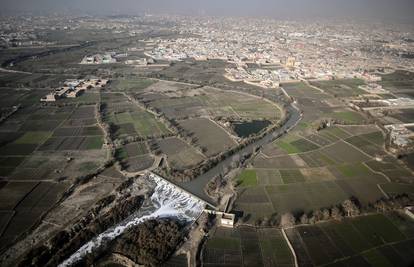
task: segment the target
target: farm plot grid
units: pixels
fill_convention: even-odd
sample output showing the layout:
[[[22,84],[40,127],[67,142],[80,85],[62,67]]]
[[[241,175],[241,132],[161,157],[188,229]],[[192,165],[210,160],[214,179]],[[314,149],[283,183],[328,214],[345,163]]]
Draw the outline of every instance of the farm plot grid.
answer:
[[[205,156],[194,148],[178,138],[173,137],[159,140],[157,142],[162,153],[164,153],[167,157],[167,161],[170,166],[176,169],[183,169],[191,167],[196,165],[205,159]]]
[[[332,95],[340,97],[345,97],[356,96],[361,94],[365,94],[365,91],[359,88],[360,85],[365,85],[364,81],[357,79],[338,79],[340,80],[311,82],[312,85],[315,86]]]
[[[30,229],[44,213],[50,209],[59,198],[63,192],[69,188],[70,184],[68,183],[40,182],[36,182],[9,182],[0,189],[0,249],[6,248],[11,243],[21,234]]]
[[[123,168],[130,172],[137,172],[142,171],[149,168],[153,165],[154,161],[154,157],[152,155],[149,151],[146,142],[135,142],[124,145],[116,150],[116,158],[120,161]]]
[[[300,264],[318,266],[322,265],[329,266],[350,266],[353,264],[358,264],[355,266],[410,266],[414,260],[413,254],[414,242],[412,234],[414,223],[407,217],[394,214],[381,215],[377,214],[373,215],[363,216],[352,219],[347,219],[340,222],[333,222],[323,223],[313,226],[303,226],[287,229],[286,232],[294,248]]]
[[[105,113],[104,120],[112,126],[114,133],[116,137],[137,136],[145,137],[160,136],[170,134],[170,132],[162,122],[158,120],[155,116],[144,109],[130,102],[126,96],[117,94],[109,94],[111,95],[115,95],[115,99],[111,100],[108,96],[108,102],[105,102]]]
[[[195,139],[197,144],[205,151],[204,153],[208,156],[212,156],[217,154],[228,150],[237,145],[237,144],[229,135],[226,131],[215,123],[208,119],[204,118],[198,118],[196,119],[191,119],[180,122],[180,124],[186,131],[191,133]]]
[[[217,228],[210,238],[207,242],[203,251],[203,265],[208,266],[276,266],[289,267],[294,266],[293,257],[285,239],[279,229],[258,229],[247,227],[240,227],[236,229]]]
[[[235,92],[229,92],[218,90],[214,88],[205,88],[196,90],[200,91],[192,96],[186,96],[171,98],[158,99],[150,102],[150,105],[157,109],[162,111],[167,116],[174,119],[182,119],[186,117],[190,114],[194,116],[209,116],[213,118],[221,116],[224,117],[232,117],[240,119],[249,120],[265,119],[274,122],[278,121],[282,115],[279,107],[264,100],[256,97]]]
[[[396,193],[403,193],[403,181],[412,180],[412,174],[399,163],[385,155],[380,163],[372,156],[383,155],[384,136],[377,128],[370,126],[362,126],[358,128],[345,126],[343,127],[331,127],[309,135],[306,131],[293,133],[269,145],[271,148],[258,155],[253,161],[252,167],[244,170],[236,179],[238,197],[235,202],[235,208],[244,212],[248,223],[258,223],[264,218],[268,218],[274,213],[310,211],[338,204],[352,196],[357,197],[362,204],[366,205],[384,197],[383,192]],[[309,138],[318,139],[318,145],[314,144],[313,150],[308,150],[309,146],[303,146],[297,140],[308,140]],[[389,179],[400,185],[387,186]],[[406,187],[405,193],[410,193],[410,188]],[[368,152],[376,151],[371,157]],[[276,155],[268,156],[267,151]]]

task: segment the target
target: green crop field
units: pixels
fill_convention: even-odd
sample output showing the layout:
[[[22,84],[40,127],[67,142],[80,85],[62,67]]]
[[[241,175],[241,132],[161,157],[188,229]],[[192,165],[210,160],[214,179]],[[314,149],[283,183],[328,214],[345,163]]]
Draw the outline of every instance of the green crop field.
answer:
[[[94,137],[87,137],[84,142],[85,142],[85,145],[84,145],[87,150],[92,149],[101,149],[103,145],[104,142],[102,137],[98,136]]]
[[[114,117],[110,117],[109,121],[121,127],[117,132],[120,135],[137,135],[145,137],[148,136],[158,136],[169,132],[165,125],[159,121],[151,114],[143,110],[139,110],[134,112],[127,112],[117,113]],[[133,131],[126,130],[122,131],[122,126],[131,126]]]
[[[244,187],[253,186],[257,185],[257,176],[255,170],[245,170],[238,176],[238,180],[239,186]]]
[[[311,82],[312,85],[317,87],[334,96],[342,97],[346,97],[355,96],[360,94],[364,94],[366,92],[363,90],[358,88],[358,86],[362,85],[365,83],[361,80],[357,79],[339,79],[339,80]]]
[[[150,79],[129,78],[124,79],[120,79],[113,81],[111,85],[110,85],[112,90],[121,91],[128,91],[133,92],[142,90],[156,83],[157,82]]]
[[[296,183],[305,182],[305,178],[304,177],[300,171],[296,169],[291,169],[293,170],[280,170],[281,177],[283,181],[285,184]]]
[[[315,150],[319,148],[319,146],[314,143],[302,138],[295,136],[287,136],[279,140],[278,139],[275,143],[277,146],[284,150],[289,154],[293,154],[311,151],[311,150]]]
[[[356,112],[352,111],[342,111],[340,112],[336,112],[329,114],[334,118],[343,121],[347,122],[345,123],[356,124],[361,124],[365,120],[363,116]]]
[[[360,163],[356,163],[358,164],[346,165],[342,165],[335,167],[346,177],[362,177],[370,174],[370,172],[368,168],[364,165]]]
[[[23,133],[25,134],[14,142],[17,144],[40,144],[44,142],[51,134],[52,136],[52,132],[30,131],[25,133]]]

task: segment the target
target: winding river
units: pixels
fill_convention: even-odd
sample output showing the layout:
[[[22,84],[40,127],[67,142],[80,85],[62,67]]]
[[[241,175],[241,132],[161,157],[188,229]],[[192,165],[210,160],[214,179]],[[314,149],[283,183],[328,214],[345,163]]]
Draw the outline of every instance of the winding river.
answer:
[[[244,154],[253,153],[255,149],[271,142],[281,137],[287,132],[293,128],[301,121],[302,115],[298,108],[293,104],[292,104],[287,107],[287,111],[290,115],[288,119],[282,127],[278,128],[264,136],[264,137],[245,147],[233,155],[229,157],[217,164],[217,165],[195,179],[189,182],[178,183],[179,186],[184,189],[196,196],[214,205],[217,204],[205,193],[204,189],[211,179],[220,174],[223,174],[225,169],[230,169],[232,162],[233,158],[240,157]]]

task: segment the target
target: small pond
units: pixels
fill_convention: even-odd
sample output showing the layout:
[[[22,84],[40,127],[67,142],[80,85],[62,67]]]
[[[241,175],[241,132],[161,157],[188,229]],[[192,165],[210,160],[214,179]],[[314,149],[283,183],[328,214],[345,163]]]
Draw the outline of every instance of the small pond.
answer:
[[[254,121],[242,122],[233,122],[234,130],[239,137],[246,138],[250,136],[258,133],[264,129],[271,124],[271,122],[267,120],[252,120]]]

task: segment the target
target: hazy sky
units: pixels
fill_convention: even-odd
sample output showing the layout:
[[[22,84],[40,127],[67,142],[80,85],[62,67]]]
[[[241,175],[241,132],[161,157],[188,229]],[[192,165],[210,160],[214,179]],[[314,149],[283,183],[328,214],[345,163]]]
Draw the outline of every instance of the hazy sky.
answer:
[[[57,11],[80,10],[91,13],[102,14],[134,14],[147,12],[152,13],[206,14],[211,15],[258,16],[285,17],[307,16],[340,15],[357,15],[361,16],[366,15],[381,17],[385,16],[408,17],[414,17],[414,0],[0,0],[1,8],[2,12],[21,11],[33,11],[37,12],[42,11]]]

